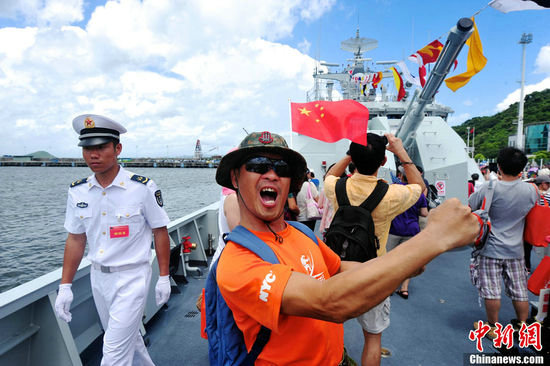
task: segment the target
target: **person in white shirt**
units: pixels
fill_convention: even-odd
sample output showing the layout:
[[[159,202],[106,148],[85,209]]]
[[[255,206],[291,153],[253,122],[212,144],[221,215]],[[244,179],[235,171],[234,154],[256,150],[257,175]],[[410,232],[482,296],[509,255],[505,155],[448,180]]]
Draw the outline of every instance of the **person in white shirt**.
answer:
[[[122,125],[106,117],[89,114],[76,117],[73,121],[73,127],[79,135],[84,160],[94,174],[71,184],[68,193],[65,228],[68,232],[65,249],[61,282],[55,305],[57,316],[68,323],[72,320],[71,307],[73,296],[71,286],[76,272],[83,257],[87,241],[89,245],[87,258],[91,261],[90,277],[94,301],[104,330],[102,365],[154,365],[145,347],[142,337],[139,333],[151,278],[151,245],[153,237],[159,268],[159,278],[155,288],[155,294],[157,307],[168,301],[171,291],[169,276],[170,243],[167,228],[169,219],[163,207],[161,191],[151,179],[127,171],[119,165],[117,159],[122,150],[119,135],[127,131]]]

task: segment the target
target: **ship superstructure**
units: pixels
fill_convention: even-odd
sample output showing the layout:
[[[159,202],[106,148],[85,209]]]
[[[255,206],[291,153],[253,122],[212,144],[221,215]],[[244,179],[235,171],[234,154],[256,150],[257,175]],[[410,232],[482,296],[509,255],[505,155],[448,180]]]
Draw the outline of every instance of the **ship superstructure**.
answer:
[[[405,82],[405,96],[399,101],[393,86],[393,73],[389,68],[399,61],[374,61],[370,58],[365,58],[364,53],[374,49],[379,45],[375,39],[361,37],[358,29],[355,36],[340,43],[342,49],[353,53],[353,57],[345,67],[335,63],[320,62],[313,75],[315,83],[312,91],[307,94],[307,102],[316,100],[335,101],[345,99],[353,99],[365,105],[369,111],[368,132],[383,134],[387,132],[395,134],[403,140],[404,145],[414,162],[424,169],[426,179],[437,187],[441,198],[456,197],[465,203],[467,199],[467,181],[472,173],[480,172],[474,160],[469,157],[465,143],[447,123],[447,118],[453,111],[450,107],[437,103],[434,96],[471,31],[471,20],[464,18],[449,32],[449,38],[424,86],[411,95],[412,86],[411,82]],[[340,160],[348,149],[349,140],[341,140],[335,143],[327,143],[302,135],[292,135],[293,147],[305,156],[309,168],[324,174],[330,165]],[[387,154],[388,162],[379,170],[379,177],[391,181],[390,172],[395,172],[396,166],[392,154]],[[373,78],[378,78],[385,81],[373,86]]]

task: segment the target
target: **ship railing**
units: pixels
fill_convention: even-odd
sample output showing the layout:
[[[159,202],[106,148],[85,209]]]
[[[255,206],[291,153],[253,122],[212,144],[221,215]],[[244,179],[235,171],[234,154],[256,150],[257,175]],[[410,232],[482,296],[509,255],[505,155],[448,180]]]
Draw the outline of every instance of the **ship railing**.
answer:
[[[0,294],[0,365],[82,365],[80,354],[104,333],[93,299],[89,277],[90,271],[90,261],[83,259],[74,278],[72,289],[75,298],[71,306],[72,320],[68,324],[55,315],[55,302],[62,269],[58,269]],[[217,243],[218,232],[217,215],[219,203],[217,202],[171,222],[167,227],[172,247],[178,246],[183,236],[189,236],[198,247],[188,255],[191,262],[206,266],[207,258],[205,250],[209,244]],[[154,249],[152,249],[152,277],[142,324],[147,323],[162,307],[156,306],[154,290],[158,276],[158,267]],[[186,266],[180,254],[179,272],[187,275]],[[142,325],[141,332],[145,335],[145,329]]]

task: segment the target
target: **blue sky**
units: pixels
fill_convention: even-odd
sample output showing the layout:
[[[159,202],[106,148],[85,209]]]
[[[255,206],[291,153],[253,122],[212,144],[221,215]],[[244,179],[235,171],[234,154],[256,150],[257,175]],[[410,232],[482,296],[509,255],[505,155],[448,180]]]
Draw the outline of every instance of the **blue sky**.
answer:
[[[362,1],[309,0],[217,1],[185,0],[164,1],[4,0],[0,2],[0,87],[2,95],[0,125],[4,133],[0,154],[24,154],[43,149],[61,157],[80,156],[76,135],[70,121],[82,112],[104,114],[122,122],[130,132],[122,136],[123,156],[181,156],[193,154],[196,140],[200,138],[204,151],[223,154],[244,137],[244,131],[270,130],[288,136],[289,123],[288,100],[302,102],[313,85],[312,72],[317,59],[342,64],[353,55],[339,49],[341,40],[353,37],[358,26],[361,36],[378,40],[380,47],[364,55],[377,60],[401,60],[438,37],[445,44],[446,34],[460,17],[469,17],[486,6],[489,0],[437,1],[374,0]],[[442,85],[436,99],[456,110],[449,120],[453,126],[475,116],[491,115],[518,100],[521,74],[521,47],[518,43],[522,33],[533,33],[533,42],[526,47],[525,91],[529,92],[550,87],[550,33],[544,27],[550,19],[550,10],[503,13],[488,7],[475,17],[487,60],[487,66],[464,87],[454,93]],[[468,49],[466,45],[460,54],[458,68],[451,75],[465,71]],[[411,72],[415,72],[414,63],[406,61]]]

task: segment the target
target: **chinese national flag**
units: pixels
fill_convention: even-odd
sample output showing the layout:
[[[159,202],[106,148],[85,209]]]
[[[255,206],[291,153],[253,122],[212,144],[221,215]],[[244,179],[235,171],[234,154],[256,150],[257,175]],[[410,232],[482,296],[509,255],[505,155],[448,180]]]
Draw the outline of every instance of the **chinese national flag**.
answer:
[[[352,100],[345,100],[336,102],[326,101],[316,101],[308,103],[291,103],[291,109],[292,131],[311,137],[318,140],[331,143],[345,138],[362,145],[367,145],[367,130],[369,115],[368,109],[359,102]]]

